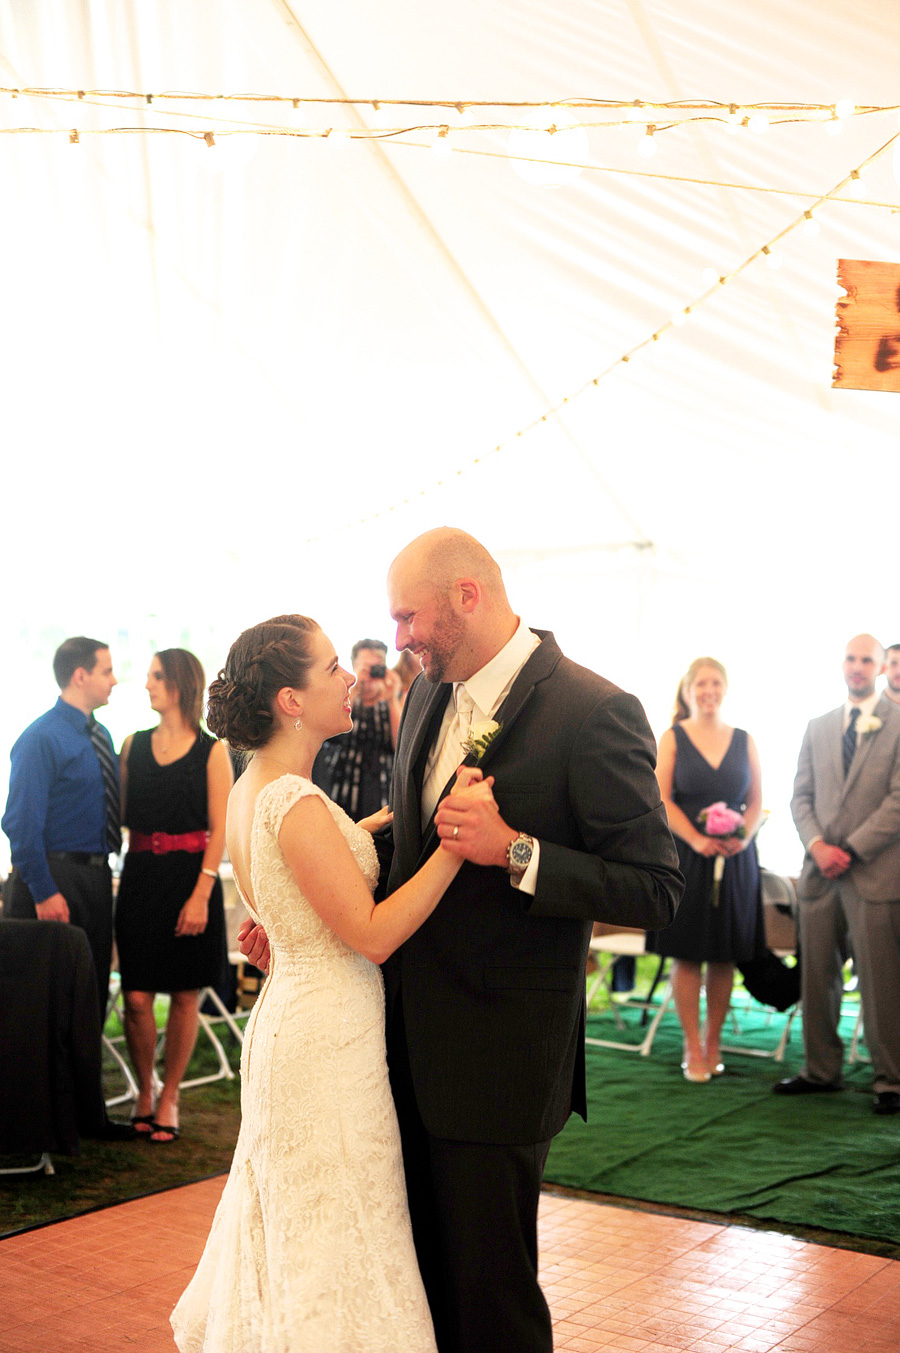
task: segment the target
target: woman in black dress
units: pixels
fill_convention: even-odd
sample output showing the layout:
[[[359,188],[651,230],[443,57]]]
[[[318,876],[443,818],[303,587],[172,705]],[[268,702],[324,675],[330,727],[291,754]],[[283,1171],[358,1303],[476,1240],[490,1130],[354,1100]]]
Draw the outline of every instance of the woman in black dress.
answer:
[[[129,827],[129,844],[117,898],[116,935],[125,1007],[125,1033],[139,1088],[133,1123],[155,1143],[173,1142],[179,1136],[178,1091],[198,1034],[199,989],[219,981],[225,955],[223,896],[217,870],[223,853],[227,799],[234,778],[227,749],[199,727],[205,678],[197,657],[183,649],[166,649],[154,655],[146,682],[151,708],[160,716],[158,727],[128,736],[120,754],[124,826]],[[164,1082],[154,1112],[153,1073],[157,1041],[154,1002],[158,990],[172,994],[166,1031]]]
[[[684,1035],[683,1075],[690,1081],[705,1082],[724,1070],[720,1058],[720,1034],[730,1003],[735,963],[756,957],[765,951],[759,870],[754,839],[762,813],[761,773],[756,745],[744,730],[733,728],[722,721],[720,709],[728,687],[725,669],[715,658],[696,658],[680,684],[672,728],[660,738],[657,775],[687,886],[672,926],[648,937],[648,949],[673,958],[671,979],[675,1004]],[[705,834],[700,816],[704,809],[721,802],[744,815],[745,836],[716,837]],[[706,1025],[700,1032],[700,992],[706,986]],[[716,881],[716,859],[723,858],[720,880]]]

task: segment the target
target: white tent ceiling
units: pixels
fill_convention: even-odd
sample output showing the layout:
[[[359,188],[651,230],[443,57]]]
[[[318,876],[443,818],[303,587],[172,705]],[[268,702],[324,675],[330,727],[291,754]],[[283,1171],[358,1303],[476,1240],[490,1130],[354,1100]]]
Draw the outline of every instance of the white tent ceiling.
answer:
[[[28,696],[4,699],[8,734],[48,703],[47,653],[67,631],[101,632],[116,641],[125,682],[108,714],[123,733],[145,718],[140,676],[152,645],[189,641],[213,664],[240,625],[285,608],[314,613],[344,646],[362,631],[390,634],[382,595],[386,564],[406,538],[445,520],[474,530],[503,560],[517,604],[533,623],[553,627],[571,652],[642,694],[658,729],[678,674],[697,651],[713,651],[732,665],[733,715],[758,732],[778,819],[803,718],[838,699],[840,642],[859,627],[900,636],[894,577],[898,397],[831,389],[837,257],[900,260],[900,192],[889,151],[865,171],[865,201],[827,201],[816,238],[792,229],[777,246],[783,266],[742,265],[900,131],[900,12],[882,0],[731,0],[558,0],[558,4],[326,0],[44,0],[39,6],[0,0],[0,84],[8,88],[267,94],[313,99],[555,102],[570,99],[879,105],[889,110],[847,118],[839,136],[810,120],[730,133],[720,118],[658,131],[652,160],[635,153],[645,126],[578,109],[586,134],[583,171],[562,187],[534,187],[510,167],[506,130],[473,130],[434,106],[381,112],[389,127],[452,125],[453,154],[436,161],[428,129],[384,140],[220,135],[236,128],[363,130],[377,121],[370,106],[172,103],[0,96],[0,128],[55,129],[55,135],[0,135],[4,485],[5,632],[25,656]],[[217,146],[181,135],[90,135],[101,128],[215,128]],[[522,114],[495,107],[472,116],[496,126]],[[703,269],[734,278],[709,292]],[[675,329],[669,317],[690,305],[690,322]],[[618,359],[663,330],[625,366]]]

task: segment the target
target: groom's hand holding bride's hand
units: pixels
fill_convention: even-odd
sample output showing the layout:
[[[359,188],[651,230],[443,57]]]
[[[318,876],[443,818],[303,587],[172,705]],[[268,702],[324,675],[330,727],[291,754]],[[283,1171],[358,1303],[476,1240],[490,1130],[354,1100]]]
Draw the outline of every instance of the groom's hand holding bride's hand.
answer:
[[[445,849],[475,864],[507,866],[507,845],[519,835],[503,821],[491,789],[495,778],[483,779],[480,771],[473,767],[461,767],[453,790],[439,805],[435,818],[438,833]]]

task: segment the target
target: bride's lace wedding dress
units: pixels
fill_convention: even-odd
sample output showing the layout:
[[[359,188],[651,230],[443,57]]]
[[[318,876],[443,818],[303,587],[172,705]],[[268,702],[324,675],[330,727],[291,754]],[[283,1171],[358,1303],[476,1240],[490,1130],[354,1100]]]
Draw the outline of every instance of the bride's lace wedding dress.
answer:
[[[398,1131],[387,1075],[384,1045],[384,996],[380,969],[349,948],[326,926],[299,890],[276,840],[285,814],[303,795],[318,794],[328,806],[372,890],[379,871],[372,838],[308,780],[287,774],[266,786],[257,800],[251,838],[251,881],[256,913],[270,936],[271,971],[248,1023],[242,1054],[242,1124],[231,1170],[199,1267],[171,1317],[177,1345],[183,1353],[412,1353],[436,1353],[432,1325],[417,1266],[409,1222]]]

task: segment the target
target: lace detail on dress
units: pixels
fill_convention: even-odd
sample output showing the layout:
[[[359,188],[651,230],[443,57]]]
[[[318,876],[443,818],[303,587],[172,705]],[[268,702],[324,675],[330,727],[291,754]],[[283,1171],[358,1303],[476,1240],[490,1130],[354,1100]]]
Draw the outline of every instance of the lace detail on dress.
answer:
[[[384,996],[380,969],[348,947],[327,927],[298,888],[278,845],[277,835],[287,811],[302,797],[315,793],[326,803],[372,890],[379,868],[373,840],[308,780],[285,775],[267,786],[258,797],[251,837],[251,884],[258,914],[268,933],[272,955],[270,974],[248,1023],[242,1054],[242,1125],[233,1165],[200,1266],[171,1317],[179,1350],[191,1353],[436,1353],[431,1322],[416,1262],[409,1222],[398,1129],[388,1082],[384,1046]]]

